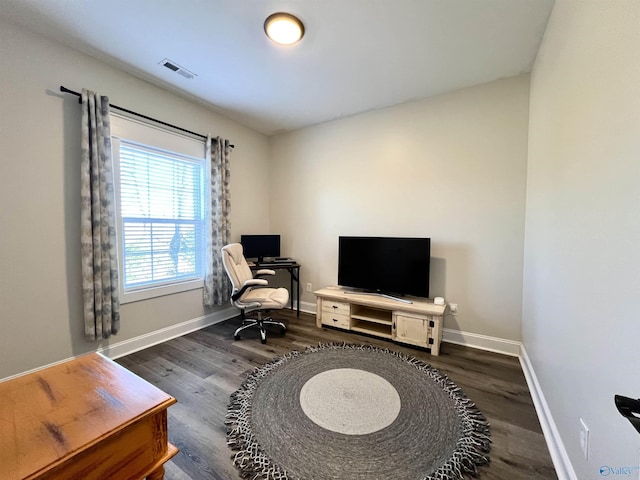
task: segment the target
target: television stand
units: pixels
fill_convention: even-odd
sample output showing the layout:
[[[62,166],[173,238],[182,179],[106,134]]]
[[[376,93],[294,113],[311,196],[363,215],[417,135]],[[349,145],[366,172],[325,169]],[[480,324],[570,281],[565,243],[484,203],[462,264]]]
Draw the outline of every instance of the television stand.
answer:
[[[345,290],[338,286],[324,288],[314,292],[317,298],[316,324],[318,328],[329,326],[341,329],[370,335],[402,343],[430,349],[432,355],[438,355],[442,338],[442,328],[445,305],[435,305],[432,300],[414,297],[407,299],[391,298],[371,293]]]

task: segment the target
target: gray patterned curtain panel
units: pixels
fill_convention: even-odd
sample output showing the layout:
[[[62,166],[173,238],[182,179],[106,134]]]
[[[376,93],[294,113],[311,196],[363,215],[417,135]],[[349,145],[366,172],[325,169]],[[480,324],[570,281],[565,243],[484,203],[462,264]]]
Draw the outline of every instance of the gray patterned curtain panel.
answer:
[[[81,94],[82,108],[81,205],[81,243],[85,336],[90,341],[106,338],[118,332],[120,324],[116,232],[115,227],[113,170],[111,152],[111,142],[108,98],[83,89]]]
[[[219,138],[207,138],[207,151],[206,156],[210,161],[210,189],[206,204],[209,211],[208,231],[206,235],[206,252],[205,256],[203,305],[210,307],[216,305],[222,305],[230,300],[231,292],[230,284],[223,267],[221,249],[230,241],[230,158],[231,146],[229,140]]]

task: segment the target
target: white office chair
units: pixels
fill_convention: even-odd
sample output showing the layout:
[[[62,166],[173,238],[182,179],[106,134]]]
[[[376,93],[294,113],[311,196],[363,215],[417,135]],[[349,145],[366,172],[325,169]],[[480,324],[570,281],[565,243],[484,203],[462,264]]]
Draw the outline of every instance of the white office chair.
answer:
[[[234,339],[239,340],[241,331],[256,325],[259,329],[262,344],[266,343],[266,332],[265,325],[274,325],[279,326],[282,334],[286,332],[286,327],[282,322],[274,321],[271,317],[263,318],[263,312],[275,309],[282,309],[289,302],[289,292],[284,288],[265,288],[268,284],[267,280],[259,277],[276,274],[274,270],[262,269],[257,271],[255,278],[244,257],[242,245],[238,243],[233,243],[222,248],[223,265],[232,283],[232,304],[243,311],[243,325],[234,332]],[[245,313],[256,312],[258,318],[252,319],[245,319]]]

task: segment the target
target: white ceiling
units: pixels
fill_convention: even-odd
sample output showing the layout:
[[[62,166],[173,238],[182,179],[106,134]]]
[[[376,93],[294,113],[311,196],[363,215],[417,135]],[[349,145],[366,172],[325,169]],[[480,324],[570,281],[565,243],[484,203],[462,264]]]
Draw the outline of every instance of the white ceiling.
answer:
[[[516,75],[530,71],[555,0],[1,0],[0,15],[9,21],[22,25],[171,90],[197,98],[228,117],[268,135]],[[263,33],[263,22],[269,14],[283,10],[297,15],[305,25],[306,33],[299,45],[280,47],[270,42]],[[164,57],[197,74],[196,79],[188,80],[158,64]],[[68,84],[73,89],[92,87]]]

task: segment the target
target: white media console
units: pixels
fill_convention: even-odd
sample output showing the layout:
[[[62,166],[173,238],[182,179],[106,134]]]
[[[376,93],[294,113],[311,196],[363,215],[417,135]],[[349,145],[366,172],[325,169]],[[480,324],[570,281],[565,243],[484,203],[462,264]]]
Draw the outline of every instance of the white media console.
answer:
[[[438,355],[442,336],[442,328],[445,305],[435,305],[432,300],[412,297],[405,297],[401,300],[375,295],[352,292],[341,287],[326,287],[314,292],[317,298],[317,306],[316,321],[317,327],[329,326],[384,338],[403,343],[430,349],[432,355]]]

